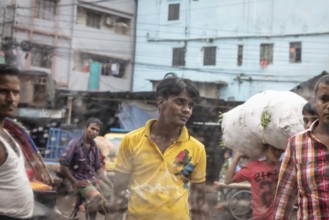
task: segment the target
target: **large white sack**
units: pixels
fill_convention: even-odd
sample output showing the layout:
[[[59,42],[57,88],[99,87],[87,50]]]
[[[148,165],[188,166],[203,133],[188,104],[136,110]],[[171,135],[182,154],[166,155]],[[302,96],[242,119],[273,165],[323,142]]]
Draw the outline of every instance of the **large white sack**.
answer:
[[[300,96],[292,92],[286,91],[265,91],[251,97],[243,104],[223,114],[222,127],[222,138],[225,146],[231,149],[235,149],[254,159],[261,157],[263,153],[263,143],[267,143],[281,149],[285,149],[288,140],[291,135],[303,130],[302,111],[303,106],[306,104],[306,100]],[[267,123],[262,124],[261,120],[266,118],[266,114],[269,119]]]

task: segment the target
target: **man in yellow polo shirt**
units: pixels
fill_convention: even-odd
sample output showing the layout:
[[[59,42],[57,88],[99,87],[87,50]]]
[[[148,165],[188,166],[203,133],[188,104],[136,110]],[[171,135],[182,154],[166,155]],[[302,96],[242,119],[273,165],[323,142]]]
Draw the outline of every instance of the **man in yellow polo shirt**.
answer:
[[[129,188],[128,208],[127,220],[187,220],[191,219],[190,208],[192,212],[192,219],[206,219],[207,211],[208,207],[205,198],[204,186],[206,173],[206,155],[204,145],[190,135],[185,125],[191,116],[195,104],[199,98],[199,93],[195,86],[191,80],[175,77],[168,77],[161,81],[157,88],[157,102],[159,110],[159,116],[157,120],[151,120],[146,123],[145,127],[140,128],[127,134],[123,140],[120,147],[115,167],[114,190],[115,194],[113,200],[117,204],[112,206],[112,212],[122,210],[122,192]],[[189,195],[192,197],[189,202]],[[115,217],[111,219],[121,219]]]

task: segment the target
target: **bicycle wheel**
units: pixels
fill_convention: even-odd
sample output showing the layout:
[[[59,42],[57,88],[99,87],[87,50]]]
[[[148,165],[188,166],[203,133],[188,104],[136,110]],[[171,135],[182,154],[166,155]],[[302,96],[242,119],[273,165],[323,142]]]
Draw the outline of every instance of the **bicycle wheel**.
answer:
[[[229,202],[229,209],[231,214],[235,219],[240,220],[251,220],[252,218],[251,196],[251,192],[248,190],[241,190],[233,194]]]
[[[58,196],[56,203],[55,210],[56,220],[72,220],[77,219],[76,216],[73,216],[73,213],[75,209],[76,201],[77,203],[76,195],[68,194],[64,195],[62,194]]]

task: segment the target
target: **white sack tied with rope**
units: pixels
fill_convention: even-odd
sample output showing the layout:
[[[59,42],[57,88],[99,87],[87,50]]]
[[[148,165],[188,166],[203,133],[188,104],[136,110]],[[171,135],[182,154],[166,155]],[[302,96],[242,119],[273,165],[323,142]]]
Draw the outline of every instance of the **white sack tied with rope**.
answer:
[[[225,146],[233,150],[237,150],[252,159],[257,159],[263,156],[263,144],[266,143],[280,149],[285,149],[289,138],[293,135],[303,130],[304,130],[302,116],[302,107],[306,104],[306,100],[300,96],[290,91],[264,91],[253,96],[244,103],[223,114],[221,123],[222,133],[222,140]]]

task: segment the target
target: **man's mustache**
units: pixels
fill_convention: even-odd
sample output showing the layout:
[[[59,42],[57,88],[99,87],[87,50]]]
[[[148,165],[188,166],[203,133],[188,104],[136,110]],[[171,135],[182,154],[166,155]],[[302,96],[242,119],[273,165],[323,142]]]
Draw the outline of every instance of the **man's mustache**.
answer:
[[[6,108],[17,108],[17,105],[9,104],[11,105],[1,105],[1,107]]]

